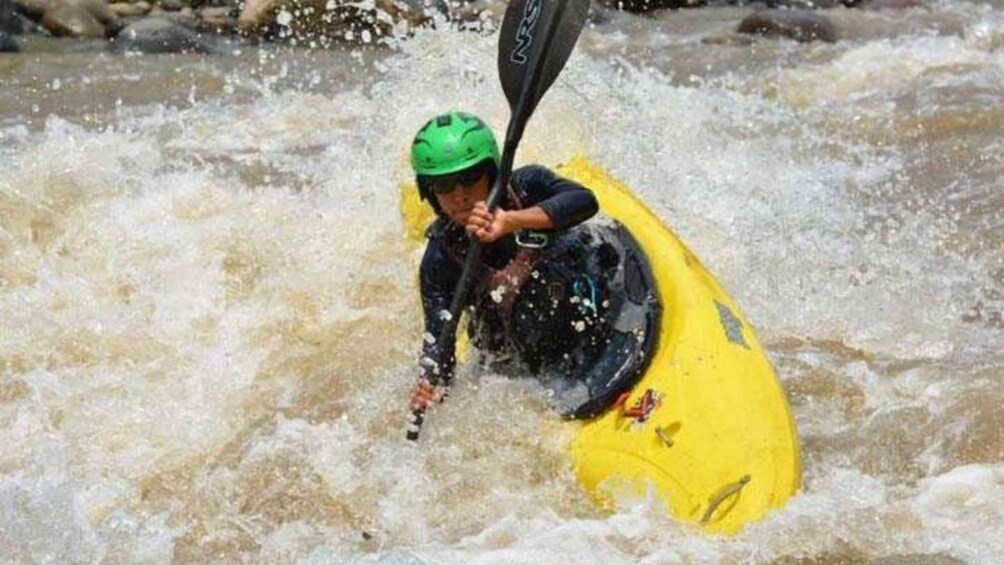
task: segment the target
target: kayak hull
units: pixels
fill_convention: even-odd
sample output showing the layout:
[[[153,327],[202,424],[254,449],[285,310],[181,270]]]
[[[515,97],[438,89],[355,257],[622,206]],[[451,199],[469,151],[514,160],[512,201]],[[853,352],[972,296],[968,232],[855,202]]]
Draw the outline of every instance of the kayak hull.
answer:
[[[603,213],[625,224],[646,252],[663,308],[657,348],[644,375],[622,402],[598,417],[581,423],[581,429],[569,448],[577,478],[598,504],[609,507],[625,496],[645,496],[651,489],[679,520],[692,522],[712,532],[733,533],[773,508],[781,507],[800,487],[801,461],[796,429],[783,392],[764,350],[738,307],[674,233],[622,184],[585,159],[575,158],[558,172],[592,189]]]
[[[783,392],[764,350],[739,308],[675,234],[626,187],[583,158],[578,157],[558,168],[558,173],[592,189],[603,212],[626,226],[647,256],[661,306],[655,350],[641,379],[613,405],[594,419],[569,422],[580,429],[568,448],[577,479],[597,504],[610,509],[624,499],[639,499],[651,493],[667,504],[668,511],[679,520],[692,523],[710,532],[730,534],[781,506],[801,487],[801,460],[796,428]],[[424,228],[433,219],[429,206],[419,201],[416,190],[403,190],[400,207],[407,237],[421,242]]]

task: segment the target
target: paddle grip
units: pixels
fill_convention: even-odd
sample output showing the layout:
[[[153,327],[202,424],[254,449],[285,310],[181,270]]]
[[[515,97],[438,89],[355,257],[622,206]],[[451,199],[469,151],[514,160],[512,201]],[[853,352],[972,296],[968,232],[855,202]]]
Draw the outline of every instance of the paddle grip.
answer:
[[[424,409],[422,410],[416,410],[411,413],[411,418],[409,422],[406,439],[410,441],[418,441],[419,436],[424,419]]]

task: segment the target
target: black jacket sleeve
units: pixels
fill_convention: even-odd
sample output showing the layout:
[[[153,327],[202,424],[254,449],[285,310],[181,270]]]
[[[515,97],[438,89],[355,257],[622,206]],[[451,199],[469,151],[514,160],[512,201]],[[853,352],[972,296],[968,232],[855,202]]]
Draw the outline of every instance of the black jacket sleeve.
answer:
[[[531,165],[520,168],[513,172],[511,183],[524,209],[535,205],[542,208],[555,225],[555,229],[562,229],[574,226],[588,219],[598,212],[598,204],[592,192],[580,184],[560,176],[543,166]]]
[[[425,322],[425,333],[423,337],[420,364],[421,375],[430,380],[438,380],[444,384],[449,384],[452,379],[455,362],[455,336],[446,336],[441,342],[439,341],[443,326],[448,318],[452,299],[463,267],[449,256],[442,238],[431,238],[422,260],[420,270],[420,286]]]

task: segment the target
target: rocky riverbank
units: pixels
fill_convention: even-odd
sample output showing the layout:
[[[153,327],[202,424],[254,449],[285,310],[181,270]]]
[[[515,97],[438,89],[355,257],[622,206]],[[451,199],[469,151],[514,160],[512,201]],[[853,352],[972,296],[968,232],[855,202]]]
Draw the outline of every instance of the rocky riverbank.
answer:
[[[326,47],[341,43],[372,44],[409,33],[423,26],[448,25],[472,29],[492,28],[499,20],[506,4],[499,0],[452,1],[442,0],[373,0],[365,2],[338,0],[146,0],[108,2],[104,0],[0,0],[0,52],[18,52],[17,35],[38,34],[70,38],[106,39],[112,51],[151,53],[179,52],[220,53],[236,45],[266,41],[279,41],[314,47]],[[841,34],[822,8],[847,7],[873,9],[912,7],[917,0],[775,0],[750,5],[751,14],[738,25],[736,33],[780,37],[801,41],[837,41]],[[592,9],[600,19],[603,11],[622,10],[639,13],[668,9],[694,8],[717,4],[706,0],[604,0]]]

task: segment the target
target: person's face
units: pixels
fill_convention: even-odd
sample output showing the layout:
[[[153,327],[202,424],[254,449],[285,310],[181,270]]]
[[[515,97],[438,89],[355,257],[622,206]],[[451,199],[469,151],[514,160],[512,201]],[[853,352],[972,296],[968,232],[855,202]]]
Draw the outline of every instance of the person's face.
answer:
[[[487,197],[489,188],[488,175],[483,175],[468,185],[457,183],[449,192],[436,192],[435,195],[440,207],[449,218],[458,224],[465,225],[475,202],[484,201]]]

